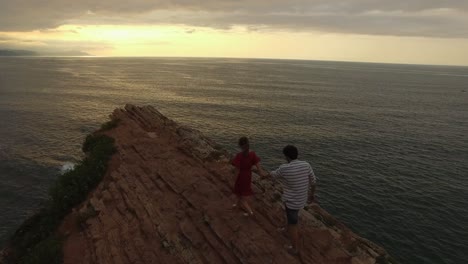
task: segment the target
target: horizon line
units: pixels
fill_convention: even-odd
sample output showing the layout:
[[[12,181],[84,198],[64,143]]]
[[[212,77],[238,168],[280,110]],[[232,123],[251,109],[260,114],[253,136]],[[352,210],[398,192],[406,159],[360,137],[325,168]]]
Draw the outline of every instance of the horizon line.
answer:
[[[430,66],[453,67],[468,67],[468,64],[430,64],[416,63],[394,62],[365,61],[338,60],[312,59],[290,58],[283,58],[261,57],[221,57],[189,56],[168,56],[146,55],[142,56],[128,55],[118,55],[114,56],[98,55],[37,55],[15,56],[1,56],[0,54],[0,58],[13,58],[17,57],[30,58],[163,58],[196,59],[228,59],[251,60],[272,60],[295,61],[303,61],[326,62],[356,63],[375,64],[404,65],[415,66]]]

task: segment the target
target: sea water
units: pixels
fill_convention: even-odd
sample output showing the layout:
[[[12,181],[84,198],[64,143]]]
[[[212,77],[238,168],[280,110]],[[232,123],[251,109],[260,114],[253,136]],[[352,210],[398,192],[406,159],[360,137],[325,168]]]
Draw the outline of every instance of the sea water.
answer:
[[[5,241],[20,224],[37,210],[47,197],[47,190],[57,176],[73,166],[81,157],[80,148],[85,136],[105,122],[113,109],[128,103],[153,106],[169,117],[198,129],[231,151],[235,151],[238,137],[247,135],[266,168],[273,169],[284,162],[281,151],[285,144],[294,144],[299,148],[300,158],[310,162],[319,178],[318,193],[321,205],[358,234],[385,247],[392,256],[404,263],[466,263],[468,244],[468,68],[458,67],[375,64],[336,62],[234,59],[134,58],[0,58],[0,243]]]

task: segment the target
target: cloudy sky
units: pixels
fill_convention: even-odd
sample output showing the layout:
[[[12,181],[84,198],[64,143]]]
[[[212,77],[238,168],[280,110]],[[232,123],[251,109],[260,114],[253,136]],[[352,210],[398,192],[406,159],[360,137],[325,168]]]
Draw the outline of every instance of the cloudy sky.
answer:
[[[0,49],[25,49],[38,51],[45,54],[74,53],[78,55],[82,52],[98,56],[184,56],[280,58],[435,64],[468,65],[468,0],[462,0],[164,0],[0,0]]]

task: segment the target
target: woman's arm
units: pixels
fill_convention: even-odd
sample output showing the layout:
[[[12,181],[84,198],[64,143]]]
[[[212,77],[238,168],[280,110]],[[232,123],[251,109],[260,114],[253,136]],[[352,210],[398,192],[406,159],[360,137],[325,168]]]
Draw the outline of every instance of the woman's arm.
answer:
[[[231,159],[230,163],[233,167],[233,173],[235,173],[235,176],[238,176],[240,171],[240,164],[239,155],[237,155]]]
[[[257,172],[260,176],[265,177],[269,174],[263,170],[263,169],[260,164],[261,163],[257,163],[256,165],[255,163],[255,166],[258,172]]]
[[[232,169],[232,173],[237,177],[239,175],[240,169],[238,167],[234,167],[233,165]]]

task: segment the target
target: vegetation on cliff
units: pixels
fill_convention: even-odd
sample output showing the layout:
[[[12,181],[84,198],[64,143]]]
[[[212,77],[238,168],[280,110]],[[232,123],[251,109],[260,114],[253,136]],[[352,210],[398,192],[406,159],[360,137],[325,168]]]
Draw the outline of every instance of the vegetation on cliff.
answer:
[[[114,144],[114,139],[104,135],[97,134],[88,136],[83,144],[83,151],[86,155],[74,169],[67,172],[59,177],[50,189],[48,200],[40,211],[23,223],[10,240],[10,245],[7,261],[10,263],[23,263],[28,264],[45,263],[50,264],[62,262],[62,253],[61,238],[56,231],[62,220],[71,210],[71,209],[85,200],[89,192],[94,189],[103,177],[107,169],[108,162],[115,151]]]

